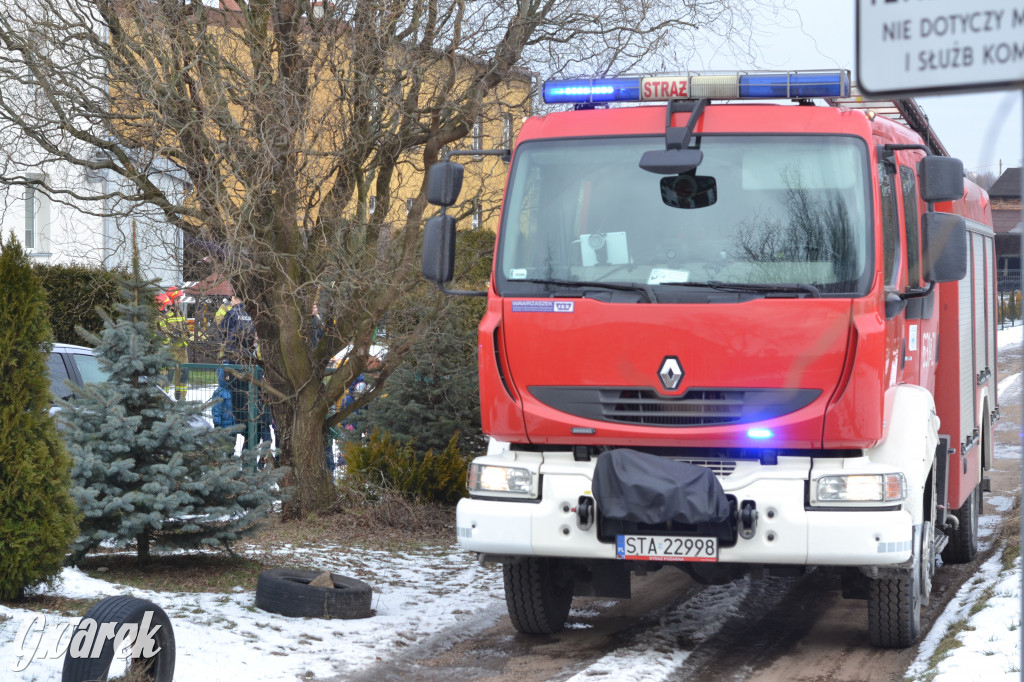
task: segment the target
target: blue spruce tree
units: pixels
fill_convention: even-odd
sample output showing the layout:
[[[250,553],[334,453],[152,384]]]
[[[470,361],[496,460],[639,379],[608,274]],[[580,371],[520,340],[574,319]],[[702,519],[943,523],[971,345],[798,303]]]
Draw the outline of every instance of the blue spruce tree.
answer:
[[[85,386],[80,396],[64,404],[60,420],[66,425],[65,438],[73,461],[71,494],[81,513],[80,533],[72,551],[76,561],[104,542],[120,547],[135,546],[139,562],[148,562],[151,550],[208,547],[225,547],[256,526],[270,511],[283,469],[252,471],[233,455],[236,429],[195,428],[204,406],[196,401],[172,401],[162,388],[173,359],[156,331],[154,297],[158,290],[153,282],[141,280],[137,261],[130,278],[122,283],[122,303],[117,305],[117,320],[104,313],[104,330],[99,337],[80,331],[96,348],[101,368],[109,374],[107,382]]]

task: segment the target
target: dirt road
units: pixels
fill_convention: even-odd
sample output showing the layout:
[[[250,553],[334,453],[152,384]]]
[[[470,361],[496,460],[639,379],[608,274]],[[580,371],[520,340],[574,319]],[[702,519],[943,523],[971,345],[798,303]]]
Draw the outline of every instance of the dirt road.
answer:
[[[668,679],[769,682],[831,682],[900,681],[918,650],[884,650],[873,648],[868,641],[866,601],[842,600],[838,576],[817,570],[798,577],[747,579],[730,587],[706,588],[696,584],[683,573],[670,567],[633,580],[633,599],[621,601],[576,599],[568,628],[554,637],[534,637],[516,634],[507,616],[501,616],[493,628],[467,628],[471,635],[453,627],[352,679],[379,682],[387,680],[510,680],[543,682],[573,678],[610,680],[643,679],[645,666],[668,665]],[[1020,485],[1020,390],[1012,390],[1000,404],[1002,417],[996,428],[996,464],[990,472],[992,497],[1016,498]],[[935,577],[930,605],[922,613],[922,630],[927,631],[961,586],[999,546],[1001,530],[993,530],[975,561],[966,565],[940,567]],[[1022,359],[1019,347],[1000,353],[999,379],[1021,373]],[[1016,537],[1015,522],[1007,522],[1005,532]],[[1001,513],[986,502],[986,515],[997,516]]]

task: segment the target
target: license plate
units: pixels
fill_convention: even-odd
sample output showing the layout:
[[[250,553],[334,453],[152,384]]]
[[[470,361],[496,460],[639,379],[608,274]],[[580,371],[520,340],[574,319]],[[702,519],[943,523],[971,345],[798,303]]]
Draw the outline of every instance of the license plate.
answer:
[[[692,537],[629,535],[617,535],[616,558],[630,560],[673,561],[718,562],[718,539],[713,537]]]

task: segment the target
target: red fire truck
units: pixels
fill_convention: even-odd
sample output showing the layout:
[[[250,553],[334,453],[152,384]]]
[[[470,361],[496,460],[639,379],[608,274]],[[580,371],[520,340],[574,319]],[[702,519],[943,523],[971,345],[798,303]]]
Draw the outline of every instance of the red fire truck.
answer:
[[[631,573],[674,565],[707,584],[728,581],[755,567],[770,574],[795,575],[814,567],[841,573],[844,597],[867,599],[869,637],[877,646],[904,647],[916,641],[939,555],[946,564],[974,558],[985,471],[992,462],[992,425],[997,416],[993,237],[987,194],[964,179],[960,161],[939,154],[912,128],[867,110],[834,105],[851,93],[848,71],[650,76],[546,82],[544,100],[573,108],[525,120],[511,158],[486,312],[478,328],[482,421],[492,448],[469,466],[469,496],[457,506],[458,541],[485,561],[502,563],[508,612],[521,633],[550,633],[563,628],[573,595],[629,597]],[[430,170],[428,199],[443,208],[425,230],[424,275],[442,287],[452,279],[456,221],[443,210],[458,200],[463,168],[446,159]]]

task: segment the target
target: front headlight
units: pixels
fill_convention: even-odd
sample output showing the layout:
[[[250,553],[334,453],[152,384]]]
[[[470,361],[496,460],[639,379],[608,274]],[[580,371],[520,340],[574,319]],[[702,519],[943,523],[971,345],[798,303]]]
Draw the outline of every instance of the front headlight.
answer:
[[[816,499],[820,502],[901,502],[906,496],[906,480],[902,473],[886,474],[827,475],[818,479],[816,489]]]
[[[470,467],[467,480],[467,487],[471,493],[490,494],[503,494],[526,497],[535,497],[535,474],[530,470],[525,468],[473,463]]]

